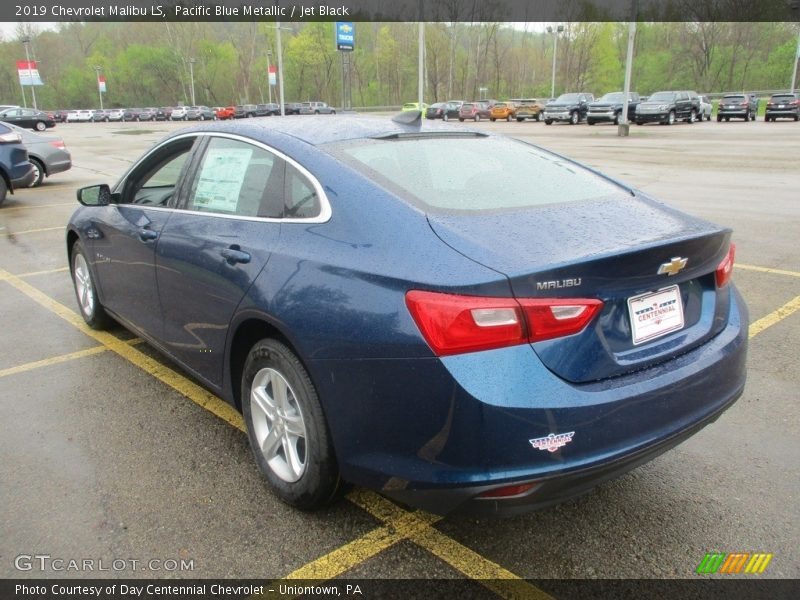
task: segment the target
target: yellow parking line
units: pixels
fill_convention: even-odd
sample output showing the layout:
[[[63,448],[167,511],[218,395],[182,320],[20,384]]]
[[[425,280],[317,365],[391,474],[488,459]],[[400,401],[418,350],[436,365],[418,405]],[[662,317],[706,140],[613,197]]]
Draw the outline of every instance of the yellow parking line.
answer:
[[[80,316],[62,304],[54,300],[18,277],[0,269],[0,280],[5,280],[18,290],[85,333],[103,345],[204,408],[244,432],[245,428],[241,415],[230,405],[175,371],[108,333],[91,329],[85,324]]]
[[[7,207],[3,209],[3,212],[15,211],[31,209],[38,208],[48,208],[62,206],[74,206],[77,208],[78,205],[74,202],[69,202],[67,203],[38,204],[18,206]]]
[[[408,512],[382,497],[364,490],[358,490],[348,496],[351,501],[390,527],[405,534],[406,538],[430,552],[469,578],[476,581],[502,598],[551,599],[552,597],[503,567],[493,562],[431,526],[442,518],[422,511]]]
[[[738,263],[735,265],[735,269],[740,269],[773,274],[795,277],[800,277],[800,272],[756,266],[755,265],[739,264]]]
[[[105,352],[110,349],[102,345],[86,349],[27,363],[12,367],[0,370],[0,378],[49,366],[62,363]],[[130,345],[138,345],[144,341],[139,338],[135,338],[124,342]]]
[[[34,229],[18,231],[10,231],[6,230],[4,234],[8,237],[16,236],[26,234],[45,232],[49,231],[62,230],[66,228],[63,226],[57,226],[59,227],[54,227]]]
[[[62,267],[60,268],[52,269],[48,270],[44,270],[24,273],[16,275],[17,277],[24,278],[41,275],[57,273],[62,272],[69,271],[69,267]]]
[[[773,312],[750,324],[749,331],[749,337],[752,338],[765,330],[781,321],[800,309],[800,296],[797,296]]]

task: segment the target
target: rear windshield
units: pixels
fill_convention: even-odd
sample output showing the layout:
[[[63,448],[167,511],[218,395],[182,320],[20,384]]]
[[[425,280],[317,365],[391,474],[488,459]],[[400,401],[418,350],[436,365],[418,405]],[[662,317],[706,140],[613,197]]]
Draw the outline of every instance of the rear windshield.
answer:
[[[508,106],[507,103],[499,102],[501,103],[497,103],[492,107],[495,108],[504,108]]]
[[[472,109],[474,106],[475,105],[468,103],[466,103],[462,105],[462,109]]]
[[[675,97],[675,92],[659,92],[650,96],[649,101],[653,102],[664,101],[673,101]]]
[[[724,96],[723,100],[731,100],[740,101],[745,100],[745,97],[742,95],[727,95],[729,96]]]
[[[796,99],[797,98],[793,95],[786,94],[782,95],[773,95],[771,98],[772,101],[783,102],[790,102]]]
[[[426,210],[455,211],[497,211],[584,200],[608,196],[621,191],[617,186],[559,157],[520,141],[497,137],[471,137],[458,135],[405,138],[389,140],[365,140],[329,146],[329,150],[339,158],[392,192]]]

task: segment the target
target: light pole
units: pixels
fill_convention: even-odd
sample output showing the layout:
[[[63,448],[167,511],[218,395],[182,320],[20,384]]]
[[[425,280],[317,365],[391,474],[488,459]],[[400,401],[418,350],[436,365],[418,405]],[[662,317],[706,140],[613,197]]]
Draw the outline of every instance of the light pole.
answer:
[[[196,62],[196,58],[190,58],[189,61],[190,73],[191,95],[191,105],[194,106],[196,105],[195,98],[195,90],[193,72],[193,67]]]
[[[792,72],[791,88],[790,92],[793,94],[795,93],[797,72],[798,70],[798,63],[800,63],[800,31],[799,31],[796,51],[793,71]]]
[[[97,84],[100,103],[100,110],[103,111],[103,106],[102,89],[100,83],[100,73],[102,66],[97,65],[93,67],[96,72],[96,82]]]
[[[31,85],[31,93],[34,110],[38,110],[35,93],[35,87],[33,84],[32,71],[30,63],[29,45],[32,39],[28,36],[24,36],[21,41],[25,48],[26,54],[26,60],[28,64],[28,71],[30,79]]]
[[[556,66],[557,44],[558,34],[564,31],[564,25],[558,25],[555,29],[549,25],[547,28],[547,32],[553,34],[554,36],[553,58],[552,65],[551,93],[551,97],[554,98],[555,96],[555,88]]]

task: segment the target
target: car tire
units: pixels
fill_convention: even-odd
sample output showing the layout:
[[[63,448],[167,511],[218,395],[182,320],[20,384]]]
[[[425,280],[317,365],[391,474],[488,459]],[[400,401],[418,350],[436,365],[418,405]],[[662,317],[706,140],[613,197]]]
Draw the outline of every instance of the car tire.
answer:
[[[537,113],[535,117],[535,119],[538,123],[539,122],[542,120],[541,115],[541,113]]]
[[[723,118],[721,118],[723,117],[719,115],[718,114],[716,118],[717,122],[721,122]]]
[[[480,115],[478,115],[476,114],[474,118],[474,122],[479,122],[481,119]]]
[[[687,120],[687,123],[692,124],[693,124],[697,121],[696,114],[696,110],[692,109]]]
[[[85,252],[80,241],[76,241],[73,245],[70,257],[70,270],[80,313],[87,325],[93,329],[100,330],[107,329],[113,322],[106,312],[99,300],[93,278]]]
[[[245,362],[241,385],[241,404],[250,444],[258,466],[273,491],[283,502],[303,510],[314,510],[330,504],[343,489],[333,448],[325,417],[315,388],[305,368],[297,356],[285,344],[273,339],[264,339],[254,345]]]
[[[643,125],[643,121],[636,121],[636,125],[639,126]]]
[[[47,127],[45,122],[41,121],[37,121],[34,126],[35,131],[45,131]]]
[[[8,188],[4,178],[0,175],[0,207],[3,204],[7,196]]]
[[[668,125],[672,125],[675,123],[676,117],[675,111],[670,111],[667,118],[666,124]]]
[[[199,118],[200,121],[204,121],[205,119],[204,115],[201,114]]]
[[[104,120],[105,122],[109,122],[109,118],[107,116]]]
[[[30,156],[29,161],[34,167],[35,178],[27,187],[31,188],[40,186],[45,176],[45,168],[41,161],[37,158],[31,157]]]
[[[320,114],[319,110],[315,110],[314,113],[315,115],[319,115]]]
[[[620,121],[621,113],[615,113],[614,122],[613,120],[614,125],[619,125]],[[588,123],[588,118],[587,121]]]
[[[511,122],[513,118],[511,114],[507,115],[506,119],[504,119],[508,122]]]
[[[591,126],[595,125],[596,122],[593,120],[587,119],[587,124]]]
[[[548,125],[552,125],[553,121],[550,119],[545,119],[545,124]]]
[[[444,122],[448,122],[449,121],[449,117],[447,113],[445,113],[442,118]]]
[[[580,122],[580,117],[577,111],[573,111],[570,116],[570,121],[569,121],[571,125],[576,125]]]
[[[336,113],[336,111],[335,110],[331,110],[330,114],[333,115],[337,114]]]
[[[494,122],[497,120],[494,118],[490,118],[491,123],[492,122]]]

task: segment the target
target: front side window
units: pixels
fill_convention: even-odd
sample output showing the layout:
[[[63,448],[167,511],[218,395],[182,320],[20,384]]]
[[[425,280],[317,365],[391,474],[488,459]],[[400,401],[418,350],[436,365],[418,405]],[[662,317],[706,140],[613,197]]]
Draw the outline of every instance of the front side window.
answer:
[[[283,207],[283,191],[284,161],[270,152],[245,142],[215,136],[209,142],[200,165],[194,177],[186,209],[211,213],[251,217],[280,217]]]
[[[125,183],[120,203],[125,204],[134,204],[165,207],[170,205],[194,143],[194,138],[188,138],[169,144],[163,148],[158,150],[144,160],[128,177]]]

